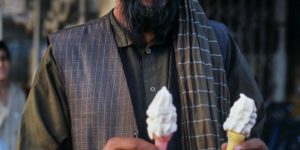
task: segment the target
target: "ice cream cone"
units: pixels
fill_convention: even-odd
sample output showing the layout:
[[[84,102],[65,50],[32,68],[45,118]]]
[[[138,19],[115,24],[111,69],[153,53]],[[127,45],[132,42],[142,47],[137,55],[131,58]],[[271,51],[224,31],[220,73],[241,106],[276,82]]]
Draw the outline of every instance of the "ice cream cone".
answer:
[[[176,108],[173,103],[173,99],[171,94],[166,87],[163,87],[156,95],[146,111],[146,113],[148,117],[146,120],[147,125],[148,125],[147,129],[149,137],[151,140],[155,140],[155,144],[158,149],[161,150],[166,150],[167,148],[168,143],[170,140],[174,132],[176,132],[177,128],[177,117]]]
[[[227,134],[228,142],[226,150],[233,150],[235,146],[236,146],[240,144],[245,140],[246,136],[242,134],[237,133],[232,131],[227,131]]]
[[[173,135],[171,135],[167,136],[159,137],[155,136],[155,146],[160,150],[166,150],[167,148],[168,143],[170,140],[172,136]]]

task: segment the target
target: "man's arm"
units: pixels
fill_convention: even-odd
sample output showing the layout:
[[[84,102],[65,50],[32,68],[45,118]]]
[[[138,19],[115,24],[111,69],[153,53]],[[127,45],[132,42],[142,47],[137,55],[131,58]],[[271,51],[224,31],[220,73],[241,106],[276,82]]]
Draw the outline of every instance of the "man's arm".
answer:
[[[28,98],[23,112],[21,122],[17,147],[17,149],[61,149],[72,149],[72,142],[70,134],[71,130],[70,125],[70,121],[67,104],[67,100],[64,87],[61,79],[53,56],[51,47],[49,47],[44,57],[41,62],[39,69],[37,73]]]
[[[227,80],[230,93],[231,104],[233,104],[235,100],[239,98],[240,93],[243,93],[254,100],[257,108],[257,114],[258,116],[256,121],[257,121],[251,132],[250,138],[259,137],[261,135],[266,116],[265,114],[264,101],[258,86],[256,82],[248,64],[241,52],[239,48],[230,35],[228,35],[229,37],[229,44],[226,53],[226,59],[225,66],[227,73]]]
[[[211,22],[212,26],[216,34],[217,39],[220,45],[221,51],[224,59],[224,63],[227,76],[227,80],[230,94],[231,104],[233,104],[235,100],[239,99],[239,94],[243,93],[255,100],[257,111],[258,116],[257,121],[254,127],[251,132],[250,139],[247,140],[234,148],[237,149],[249,149],[266,150],[268,149],[264,142],[259,138],[261,134],[266,117],[264,105],[263,106],[264,101],[259,89],[253,76],[249,66],[242,54],[239,48],[230,35],[227,29],[223,24]],[[222,150],[226,150],[227,145],[226,143],[222,145]]]
[[[211,20],[208,22],[214,31],[218,42],[220,47],[221,53],[223,55],[225,68],[227,76],[227,80],[230,93],[231,104],[233,104],[235,100],[239,98],[240,93],[244,93],[249,97],[255,100],[256,106],[257,106],[258,114],[257,122],[255,126],[252,130],[251,137],[259,137],[262,131],[263,126],[265,119],[265,110],[263,105],[264,101],[258,86],[257,85],[249,66],[242,54],[239,48],[229,33],[229,32],[224,24]]]

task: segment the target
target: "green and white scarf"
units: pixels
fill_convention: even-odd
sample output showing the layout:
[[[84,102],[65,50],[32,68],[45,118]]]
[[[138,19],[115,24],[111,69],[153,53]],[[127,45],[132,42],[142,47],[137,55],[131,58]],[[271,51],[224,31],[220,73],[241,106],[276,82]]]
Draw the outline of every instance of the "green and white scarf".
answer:
[[[228,87],[226,81],[226,74],[224,69],[223,58],[221,54],[220,49],[212,28],[208,26],[208,20],[198,0],[182,0],[180,3],[179,24],[177,45],[175,54],[176,58],[178,76],[181,102],[181,111],[182,141],[184,149],[192,150],[209,149],[220,149],[220,145],[225,141],[225,136],[222,125],[228,113],[230,105]]]

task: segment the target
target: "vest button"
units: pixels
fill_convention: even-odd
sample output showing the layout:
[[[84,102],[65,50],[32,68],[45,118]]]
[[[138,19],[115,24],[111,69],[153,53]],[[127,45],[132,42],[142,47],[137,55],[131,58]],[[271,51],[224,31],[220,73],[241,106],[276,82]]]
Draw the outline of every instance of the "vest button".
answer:
[[[151,92],[155,92],[156,90],[156,88],[155,87],[151,87],[150,90]]]
[[[147,54],[150,54],[151,53],[151,49],[149,48],[147,48],[146,51]]]

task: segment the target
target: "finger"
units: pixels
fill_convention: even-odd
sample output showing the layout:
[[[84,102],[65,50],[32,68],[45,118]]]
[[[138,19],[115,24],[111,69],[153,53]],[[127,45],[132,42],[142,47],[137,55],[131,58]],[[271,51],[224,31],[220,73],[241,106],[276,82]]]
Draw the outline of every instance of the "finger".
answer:
[[[132,150],[136,149],[138,144],[134,141],[130,139],[118,137],[114,137],[109,140],[105,146],[106,147],[102,150],[114,150],[123,148],[124,149],[128,150]]]
[[[254,139],[250,139],[246,141],[239,145],[240,146],[235,147],[235,149],[239,150],[243,149],[241,150],[268,150],[267,146],[265,144],[261,139],[255,138]]]
[[[116,137],[111,139],[110,139],[106,145],[104,149],[105,150],[115,150],[119,149],[126,150],[139,150],[143,149],[156,150],[156,147],[150,143],[147,142],[143,140],[135,138],[128,138]]]
[[[140,141],[138,146],[138,150],[158,150],[158,148],[154,145],[151,143],[145,141],[141,139],[139,139]]]
[[[227,146],[227,143],[223,143],[221,146],[221,150],[226,150]]]

